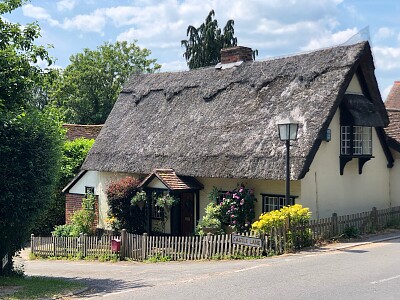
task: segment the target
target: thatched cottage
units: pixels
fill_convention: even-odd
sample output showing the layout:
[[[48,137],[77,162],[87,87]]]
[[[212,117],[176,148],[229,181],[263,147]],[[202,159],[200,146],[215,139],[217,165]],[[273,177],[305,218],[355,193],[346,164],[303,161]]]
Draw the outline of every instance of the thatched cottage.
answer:
[[[240,47],[222,51],[222,65],[183,72],[135,75],[126,84],[84,164],[82,173],[64,189],[70,198],[84,194],[86,189],[92,187],[99,200],[100,225],[105,226],[104,220],[108,210],[105,191],[109,181],[129,175],[144,179],[143,187],[147,189],[171,191],[180,197],[180,203],[171,216],[165,231],[175,234],[191,234],[208,201],[208,195],[214,186],[222,190],[230,190],[242,183],[254,189],[257,198],[256,215],[284,205],[285,183],[285,143],[279,139],[277,123],[289,116],[299,122],[298,139],[292,143],[290,171],[291,185],[290,193],[291,201],[310,208],[314,218],[330,216],[333,212],[344,214],[370,210],[374,205],[379,209],[400,204],[400,198],[390,190],[391,169],[394,159],[385,139],[384,129],[389,121],[375,78],[373,59],[368,42],[330,48],[292,56],[261,61],[251,61],[251,48]]]

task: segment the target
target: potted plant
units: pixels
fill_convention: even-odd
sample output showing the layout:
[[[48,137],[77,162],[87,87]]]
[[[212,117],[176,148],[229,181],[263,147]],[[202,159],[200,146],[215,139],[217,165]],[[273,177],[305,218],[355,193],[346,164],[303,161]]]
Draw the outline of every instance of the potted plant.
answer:
[[[155,205],[159,207],[167,208],[167,209],[175,205],[179,202],[178,198],[175,197],[169,194],[162,194],[156,198],[156,202]]]
[[[221,223],[220,219],[221,213],[221,208],[217,205],[214,203],[209,203],[205,209],[205,214],[199,222],[197,228],[197,232],[201,235],[209,233],[211,233],[215,234],[221,232]]]
[[[138,205],[141,211],[147,200],[147,195],[145,191],[143,190],[136,192],[135,196],[132,197],[131,202],[132,205]]]

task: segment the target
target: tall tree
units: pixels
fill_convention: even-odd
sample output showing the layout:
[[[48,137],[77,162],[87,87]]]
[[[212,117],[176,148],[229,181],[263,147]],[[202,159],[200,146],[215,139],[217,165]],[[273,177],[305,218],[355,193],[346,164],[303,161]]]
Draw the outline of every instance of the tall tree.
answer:
[[[188,26],[187,31],[188,40],[181,40],[181,46],[183,46],[187,49],[183,55],[184,56],[190,69],[214,65],[221,61],[220,52],[222,48],[232,47],[237,45],[237,39],[234,35],[234,20],[228,20],[222,32],[218,26],[218,22],[214,18],[215,14],[214,10],[211,10],[204,22],[197,28],[191,25]]]
[[[117,42],[114,44],[106,43],[100,46],[96,50],[84,49],[83,53],[79,53],[70,57],[71,64],[64,70],[62,79],[58,89],[54,95],[57,105],[64,110],[66,121],[70,123],[87,124],[100,124],[104,123],[112,108],[122,88],[123,83],[133,74],[146,72],[150,73],[160,69],[161,65],[157,64],[155,59],[148,59],[151,51],[146,49],[142,49],[133,43],[129,44],[126,42]]]
[[[13,24],[0,17],[0,192],[0,231],[1,235],[0,248],[0,260],[8,256],[9,262],[4,269],[0,268],[0,275],[8,273],[12,266],[12,256],[23,247],[29,235],[31,227],[43,208],[50,199],[55,185],[60,158],[63,133],[60,120],[56,111],[51,109],[40,110],[32,104],[34,90],[43,83],[49,72],[43,70],[34,64],[40,59],[52,63],[47,51],[43,46],[37,46],[34,42],[40,35],[40,28],[35,24],[29,24],[23,27],[18,24]],[[22,0],[2,0],[0,4],[0,15],[7,14],[27,1]]]

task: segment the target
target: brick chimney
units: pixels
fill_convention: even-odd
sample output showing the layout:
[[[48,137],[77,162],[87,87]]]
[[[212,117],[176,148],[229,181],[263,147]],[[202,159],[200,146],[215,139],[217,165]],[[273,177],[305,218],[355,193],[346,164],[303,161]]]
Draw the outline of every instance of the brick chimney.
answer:
[[[226,64],[233,63],[241,61],[253,61],[252,50],[252,49],[247,47],[241,46],[235,46],[237,47],[225,48],[221,49],[221,64]]]

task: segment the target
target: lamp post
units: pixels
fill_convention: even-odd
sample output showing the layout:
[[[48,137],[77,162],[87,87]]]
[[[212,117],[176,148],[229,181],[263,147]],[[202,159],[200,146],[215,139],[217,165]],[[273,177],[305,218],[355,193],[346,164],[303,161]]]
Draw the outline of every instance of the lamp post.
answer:
[[[285,141],[286,145],[286,182],[285,201],[285,205],[289,205],[290,195],[290,172],[289,168],[290,158],[290,141],[292,140],[296,140],[297,138],[298,127],[299,123],[290,118],[287,118],[278,123],[279,134],[280,140]]]

